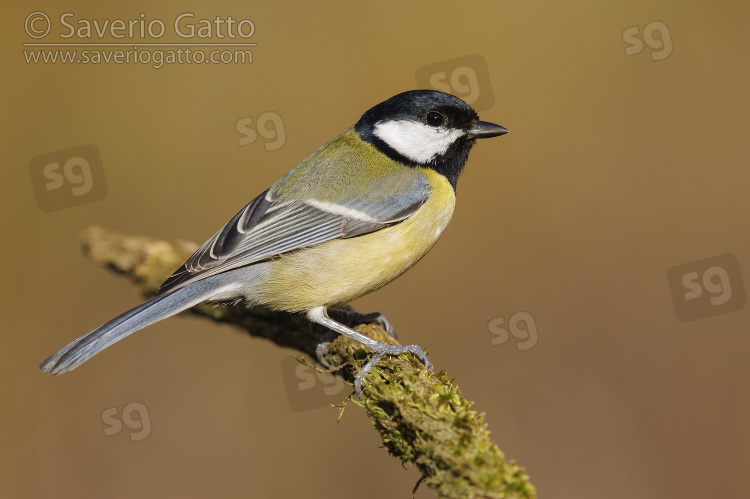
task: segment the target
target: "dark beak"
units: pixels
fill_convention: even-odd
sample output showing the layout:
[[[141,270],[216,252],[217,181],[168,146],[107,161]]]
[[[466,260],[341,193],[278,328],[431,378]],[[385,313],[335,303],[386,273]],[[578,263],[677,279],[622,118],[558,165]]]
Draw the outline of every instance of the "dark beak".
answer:
[[[484,138],[488,138],[503,135],[509,132],[506,128],[489,122],[477,121],[473,129],[469,132],[472,137],[479,139]]]

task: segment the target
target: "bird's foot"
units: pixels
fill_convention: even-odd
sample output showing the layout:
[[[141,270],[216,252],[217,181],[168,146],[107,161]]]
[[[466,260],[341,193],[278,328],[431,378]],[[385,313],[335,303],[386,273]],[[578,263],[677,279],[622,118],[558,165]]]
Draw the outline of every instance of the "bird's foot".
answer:
[[[375,365],[387,355],[399,356],[403,353],[409,352],[420,360],[428,370],[435,372],[435,370],[423,349],[417,345],[408,345],[404,346],[398,345],[389,345],[380,343],[380,345],[372,349],[375,353],[371,358],[354,377],[354,384],[355,392],[360,399],[361,397],[361,390],[364,379],[372,370]]]

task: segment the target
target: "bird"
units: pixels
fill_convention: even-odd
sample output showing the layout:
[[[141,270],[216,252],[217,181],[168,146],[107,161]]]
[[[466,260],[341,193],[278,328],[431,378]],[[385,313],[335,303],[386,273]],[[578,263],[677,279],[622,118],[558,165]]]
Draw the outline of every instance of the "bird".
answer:
[[[355,124],[307,157],[244,207],[163,283],[155,296],[60,349],[40,364],[39,370],[57,375],[71,371],[104,349],[139,330],[201,303],[243,302],[247,307],[264,307],[271,310],[305,314],[309,320],[363,344],[374,354],[355,377],[355,388],[359,396],[364,376],[385,356],[412,352],[427,368],[434,369],[423,350],[417,345],[391,345],[375,340],[330,317],[328,312],[389,283],[414,265],[433,247],[453,216],[457,183],[475,141],[509,133],[505,127],[480,120],[476,111],[459,97],[436,90],[410,90],[398,94],[365,111]]]

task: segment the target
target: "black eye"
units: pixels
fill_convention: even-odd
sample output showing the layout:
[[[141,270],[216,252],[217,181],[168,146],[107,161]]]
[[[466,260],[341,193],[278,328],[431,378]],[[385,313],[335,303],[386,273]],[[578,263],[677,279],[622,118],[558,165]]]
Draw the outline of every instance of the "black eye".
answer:
[[[425,115],[425,120],[426,124],[432,127],[439,127],[444,125],[446,121],[446,117],[439,112],[435,111],[430,111]]]

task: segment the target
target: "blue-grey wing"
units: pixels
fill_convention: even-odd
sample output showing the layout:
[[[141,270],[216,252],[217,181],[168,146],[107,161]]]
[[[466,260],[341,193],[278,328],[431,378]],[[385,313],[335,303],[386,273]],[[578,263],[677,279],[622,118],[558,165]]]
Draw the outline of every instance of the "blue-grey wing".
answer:
[[[390,195],[388,193],[390,181],[374,185],[366,194],[348,199],[344,196],[332,203],[311,198],[276,195],[272,188],[259,195],[232,218],[226,225],[207,241],[169,278],[162,284],[158,294],[182,287],[186,284],[221,272],[277,257],[282,254],[341,238],[353,237],[373,232],[398,223],[406,219],[419,209],[429,196],[431,189],[425,177],[417,171],[412,170],[405,180],[411,181],[411,187]]]

